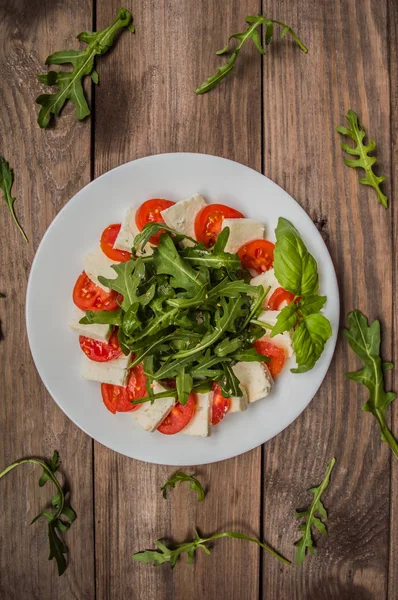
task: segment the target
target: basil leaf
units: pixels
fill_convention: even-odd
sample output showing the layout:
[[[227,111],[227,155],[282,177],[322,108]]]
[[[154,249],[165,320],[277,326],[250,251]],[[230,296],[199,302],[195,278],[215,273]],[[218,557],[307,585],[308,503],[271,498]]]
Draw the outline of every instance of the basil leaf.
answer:
[[[303,319],[295,330],[293,336],[293,349],[296,355],[297,368],[291,370],[294,373],[302,373],[312,369],[322,353],[326,342],[332,336],[332,331],[331,326],[327,318],[320,314],[310,314]]]
[[[295,295],[304,297],[316,294],[318,287],[318,278],[317,265],[315,259],[307,250],[296,228],[287,219],[279,218],[277,227],[275,231],[276,237],[276,241],[274,253],[274,262],[275,276],[281,286]]]
[[[315,295],[313,296],[309,296],[300,301],[297,305],[297,309],[300,314],[304,316],[319,312],[323,307],[327,300],[326,296],[321,296]]]
[[[292,302],[281,310],[277,317],[276,323],[273,327],[270,336],[271,338],[286,331],[290,331],[296,324],[299,318],[297,314],[297,308],[296,303]]]

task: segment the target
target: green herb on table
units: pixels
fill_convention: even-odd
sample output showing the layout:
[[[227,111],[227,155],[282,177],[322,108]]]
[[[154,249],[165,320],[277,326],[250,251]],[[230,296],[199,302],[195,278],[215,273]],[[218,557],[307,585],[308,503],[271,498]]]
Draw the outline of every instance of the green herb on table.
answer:
[[[357,157],[353,159],[344,158],[344,163],[348,166],[354,168],[362,168],[365,172],[365,177],[358,179],[361,184],[370,186],[377,192],[378,201],[384,208],[388,208],[388,197],[380,190],[380,184],[387,178],[384,176],[377,176],[373,170],[373,165],[378,161],[375,156],[368,155],[376,149],[376,144],[374,140],[370,140],[368,146],[364,142],[366,132],[362,124],[360,123],[358,115],[350,109],[347,114],[346,119],[350,127],[338,126],[336,129],[339,134],[350,136],[355,143],[355,147],[344,143],[341,144],[342,149],[350,155]]]
[[[296,556],[296,564],[302,564],[307,554],[307,550],[313,555],[317,553],[314,547],[314,543],[312,535],[312,527],[314,527],[322,534],[326,534],[327,530],[323,521],[327,519],[327,512],[324,506],[321,498],[329,484],[331,472],[335,463],[335,458],[333,458],[328,465],[323,481],[318,487],[310,488],[308,491],[312,493],[314,497],[312,502],[306,511],[296,511],[296,516],[299,520],[303,518],[306,520],[299,527],[299,531],[303,533],[302,537],[296,543],[297,547]]]
[[[274,25],[279,25],[282,29],[281,38],[284,38],[287,34],[291,35],[302,51],[306,53],[309,52],[307,48],[289,26],[279,21],[268,19],[260,14],[256,16],[247,16],[245,19],[249,26],[245,31],[231,35],[225,47],[218,51],[216,55],[222,55],[228,52],[229,44],[232,39],[237,39],[239,42],[225,65],[218,67],[217,72],[204,81],[196,90],[196,94],[203,94],[209,91],[215,87],[232,71],[240,51],[247,40],[251,39],[259,52],[263,55],[266,53],[261,41],[261,37],[257,28],[264,24],[266,28],[266,33],[265,46],[269,45],[273,37]]]
[[[376,320],[369,326],[367,317],[357,310],[348,314],[349,329],[343,329],[343,334],[352,349],[364,364],[363,368],[355,372],[345,373],[348,379],[361,383],[369,389],[369,398],[363,407],[364,411],[372,413],[378,422],[382,436],[382,440],[388,443],[396,458],[398,458],[398,443],[388,426],[386,420],[386,410],[396,397],[395,392],[385,392],[384,371],[394,368],[392,363],[383,363],[380,354],[381,337],[380,332],[380,322]]]
[[[285,331],[294,330],[292,341],[298,367],[291,370],[295,373],[303,373],[313,368],[323,352],[325,344],[332,334],[332,329],[330,323],[326,317],[319,313],[326,301],[326,297],[317,295],[319,282],[317,264],[314,258],[308,251],[298,231],[289,221],[280,217],[275,231],[276,239],[274,259],[275,276],[279,284],[285,289],[295,295],[295,300],[283,309],[278,315],[276,323],[271,332],[271,338]]]
[[[134,32],[131,13],[124,8],[120,8],[114,21],[106,28],[97,32],[84,31],[77,36],[78,40],[87,44],[86,49],[61,51],[51,54],[46,61],[46,65],[61,65],[69,63],[73,66],[72,71],[55,71],[51,70],[47,73],[38,76],[39,81],[43,84],[49,86],[57,86],[59,91],[49,94],[42,94],[37,97],[36,101],[41,107],[38,118],[38,124],[43,128],[48,126],[52,114],[58,116],[68,98],[76,106],[76,116],[80,121],[90,114],[90,110],[88,106],[83,87],[83,77],[90,75],[94,83],[98,85],[98,74],[95,69],[95,56],[105,54],[113,44],[117,31],[125,27]]]
[[[177,471],[174,475],[172,475],[162,487],[161,490],[163,493],[163,497],[167,500],[167,489],[175,487],[176,483],[189,482],[190,484],[190,488],[197,493],[197,498],[198,502],[203,501],[205,496],[205,491],[199,480],[192,475],[188,475],[181,471]]]
[[[208,556],[211,552],[207,544],[212,541],[223,538],[230,538],[241,539],[255,543],[282,562],[289,565],[290,561],[283,557],[277,552],[256,538],[253,538],[239,532],[232,531],[215,534],[203,539],[195,528],[195,537],[193,540],[180,544],[174,549],[168,548],[160,539],[156,543],[158,550],[147,550],[142,552],[138,552],[133,555],[133,559],[139,562],[147,563],[151,563],[155,566],[165,563],[170,563],[172,568],[176,565],[178,558],[185,552],[188,558],[188,564],[192,564],[194,560],[194,556],[197,549],[203,550]]]
[[[0,188],[3,192],[3,198],[7,205],[11,215],[15,223],[23,237],[26,242],[28,242],[28,239],[21,225],[20,224],[15,212],[14,205],[16,198],[11,196],[11,192],[13,184],[13,172],[8,163],[1,155],[0,157]]]
[[[58,451],[54,451],[53,455],[49,462],[34,458],[21,459],[11,464],[0,472],[0,479],[12,470],[18,466],[27,463],[38,465],[44,470],[38,483],[41,488],[47,481],[51,481],[56,488],[57,492],[51,499],[52,508],[43,510],[32,520],[31,525],[43,516],[48,522],[48,534],[50,551],[49,560],[55,558],[57,565],[59,575],[63,574],[67,567],[67,562],[65,556],[68,552],[68,548],[60,537],[61,534],[66,532],[76,517],[74,510],[67,504],[63,489],[56,476],[60,463]]]

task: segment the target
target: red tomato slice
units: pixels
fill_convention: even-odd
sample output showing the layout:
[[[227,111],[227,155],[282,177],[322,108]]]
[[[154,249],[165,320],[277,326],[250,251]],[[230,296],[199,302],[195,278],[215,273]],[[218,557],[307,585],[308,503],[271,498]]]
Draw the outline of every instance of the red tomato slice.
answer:
[[[195,237],[197,241],[202,242],[209,248],[215,244],[217,237],[221,230],[224,218],[244,218],[244,215],[238,211],[225,205],[219,204],[210,204],[201,209],[196,217],[194,226],[195,228]]]
[[[286,301],[288,305],[289,304],[294,301],[295,295],[281,287],[278,287],[269,298],[267,307],[271,310],[278,310],[282,303]]]
[[[121,295],[114,291],[107,292],[91,281],[84,271],[83,271],[78,278],[73,289],[73,301],[76,306],[83,311],[90,310],[94,311],[105,310],[111,311],[118,308]]]
[[[112,224],[107,227],[103,232],[101,236],[100,245],[102,250],[107,257],[117,262],[125,262],[131,259],[131,253],[124,251],[118,250],[113,248],[113,246],[121,228],[121,224]]]
[[[283,368],[286,360],[286,355],[284,349],[270,342],[261,340],[257,340],[254,345],[258,353],[259,353],[270,358],[270,362],[266,363],[266,367],[267,366],[271,374],[274,379],[279,375]]]
[[[98,362],[105,362],[119,357],[122,353],[118,340],[117,327],[110,337],[109,342],[101,342],[85,336],[79,336],[80,347],[90,360]]]
[[[143,366],[141,363],[130,370],[129,380],[126,389],[125,387],[108,384],[101,384],[101,392],[104,403],[108,410],[114,414],[117,412],[129,412],[137,410],[141,405],[139,404],[135,405],[130,403],[131,401],[140,397],[143,397],[147,395],[146,388],[146,378],[144,374]]]
[[[243,268],[248,269],[253,269],[259,273],[265,272],[273,266],[274,256],[274,249],[275,247],[273,243],[266,240],[259,239],[248,242],[239,248],[238,253]]]
[[[191,393],[186,404],[182,406],[178,401],[169,414],[162,422],[157,429],[161,434],[172,435],[178,433],[191,421],[196,409],[196,399],[195,394]]]
[[[136,212],[135,219],[137,226],[140,232],[147,223],[157,222],[164,223],[164,221],[160,213],[167,208],[175,204],[174,202],[164,199],[150,199],[143,203]],[[155,234],[150,238],[150,242],[155,245],[158,245],[162,231],[161,229],[157,234]]]
[[[219,384],[215,383],[213,386],[213,397],[211,411],[211,424],[214,425],[218,424],[224,417],[230,409],[230,398],[226,398],[222,396],[221,390]]]

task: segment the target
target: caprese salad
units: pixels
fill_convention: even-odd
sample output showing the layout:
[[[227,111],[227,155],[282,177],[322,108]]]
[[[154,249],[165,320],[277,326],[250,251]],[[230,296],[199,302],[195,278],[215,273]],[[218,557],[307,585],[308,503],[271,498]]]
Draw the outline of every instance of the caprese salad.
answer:
[[[298,372],[309,370],[319,357],[331,332],[329,321],[320,313],[326,298],[318,295],[318,278],[316,262],[307,250],[298,232],[289,221],[280,218],[276,232],[276,245],[265,238],[265,225],[230,207],[220,204],[208,204],[202,195],[196,194],[180,202],[163,199],[148,199],[138,209],[130,208],[121,224],[111,224],[103,231],[98,244],[84,259],[84,269],[77,279],[72,293],[77,315],[69,327],[78,335],[82,356],[82,377],[100,383],[103,403],[111,413],[130,412],[137,423],[146,430],[170,435],[178,433],[205,437],[227,414],[244,411],[251,404],[268,396],[287,359],[296,354]]]

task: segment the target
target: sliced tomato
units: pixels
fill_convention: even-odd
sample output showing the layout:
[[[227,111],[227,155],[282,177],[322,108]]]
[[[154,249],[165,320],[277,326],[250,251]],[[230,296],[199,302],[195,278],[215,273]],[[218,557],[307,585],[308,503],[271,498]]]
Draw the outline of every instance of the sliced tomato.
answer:
[[[218,424],[224,417],[230,409],[230,398],[223,397],[219,384],[215,383],[213,386],[213,397],[211,411],[211,424],[214,425]]]
[[[273,292],[268,301],[268,306],[267,304],[268,309],[273,310],[278,310],[283,302],[289,304],[294,301],[295,295],[281,287],[279,287]]]
[[[143,366],[141,363],[130,370],[130,374],[128,380],[127,387],[118,386],[110,384],[101,384],[101,392],[104,403],[108,410],[114,414],[117,412],[129,412],[137,410],[142,405],[138,404],[131,404],[131,401],[138,398],[143,397],[147,395],[146,388],[146,379],[144,372]]]
[[[104,362],[115,359],[122,355],[122,351],[119,344],[118,340],[117,327],[112,334],[108,342],[101,342],[85,336],[79,336],[80,347],[90,360],[98,362]]]
[[[266,363],[266,367],[267,366],[271,374],[274,379],[279,375],[283,368],[286,360],[286,355],[284,349],[268,341],[262,340],[257,340],[254,345],[258,353],[259,353],[270,358],[270,362]]]
[[[113,247],[117,237],[121,228],[121,224],[111,224],[104,230],[101,236],[100,245],[102,250],[107,257],[117,262],[125,262],[131,259],[131,253],[124,251],[118,250]]]
[[[219,204],[210,204],[200,210],[196,217],[194,226],[195,230],[195,237],[197,241],[202,242],[208,247],[210,247],[214,245],[222,227],[222,223],[225,218],[244,218],[244,215],[238,211],[225,205]]]
[[[114,291],[107,292],[91,281],[84,271],[83,271],[78,278],[73,289],[73,301],[76,306],[83,311],[90,310],[95,311],[106,310],[111,311],[117,309],[122,296]]]
[[[136,212],[135,219],[137,226],[140,232],[147,223],[151,223],[155,222],[164,223],[163,218],[160,213],[167,208],[175,204],[175,203],[169,200],[156,198],[145,201],[138,209]],[[150,238],[150,242],[155,245],[158,245],[162,231],[161,229],[159,232],[155,234]]]
[[[181,431],[191,420],[196,410],[196,399],[195,394],[191,393],[186,404],[182,406],[178,401],[159,426],[158,431],[163,434],[172,435]]]
[[[243,245],[239,248],[238,253],[243,268],[248,269],[252,269],[259,273],[265,272],[273,266],[275,245],[271,241],[260,239],[253,240]]]

